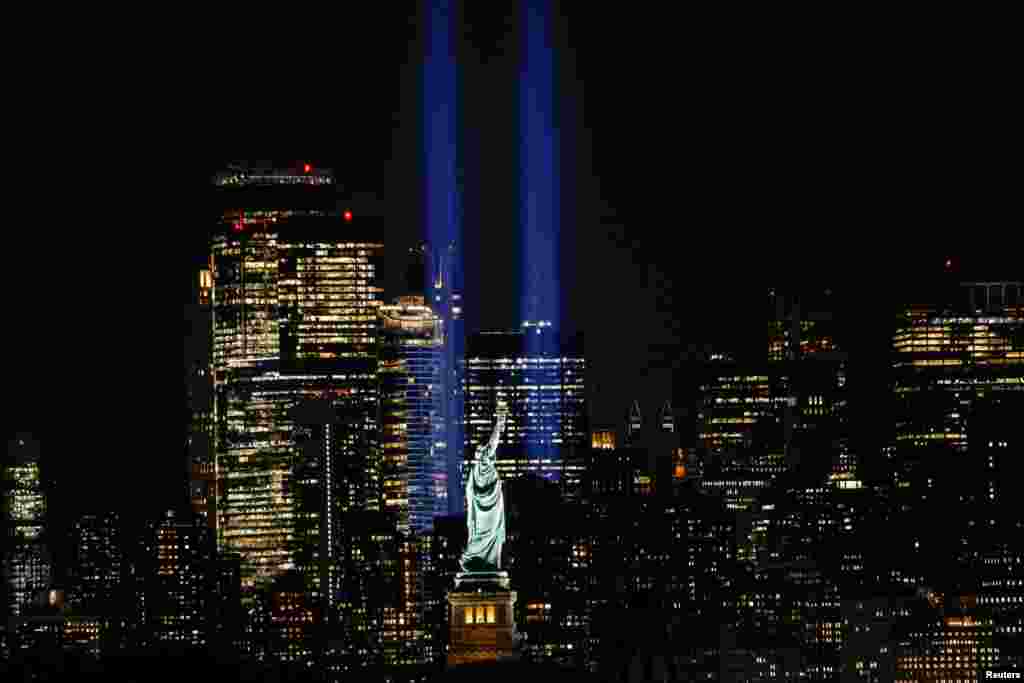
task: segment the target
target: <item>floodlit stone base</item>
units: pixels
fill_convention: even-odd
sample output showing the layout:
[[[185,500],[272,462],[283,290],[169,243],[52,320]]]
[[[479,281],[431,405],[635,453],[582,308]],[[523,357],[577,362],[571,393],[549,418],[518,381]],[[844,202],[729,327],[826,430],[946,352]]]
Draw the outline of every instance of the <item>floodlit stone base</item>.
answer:
[[[516,639],[513,609],[516,599],[515,591],[508,590],[506,582],[481,581],[477,583],[461,576],[457,583],[462,589],[449,594],[449,613],[450,635],[447,664],[450,668],[461,664],[512,660],[516,659]]]

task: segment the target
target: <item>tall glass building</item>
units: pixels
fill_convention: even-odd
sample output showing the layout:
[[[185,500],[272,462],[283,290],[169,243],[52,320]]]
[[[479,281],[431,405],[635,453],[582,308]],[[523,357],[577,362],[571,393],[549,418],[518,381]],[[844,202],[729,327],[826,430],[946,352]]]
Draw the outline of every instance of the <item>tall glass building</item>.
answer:
[[[378,314],[377,259],[382,248],[380,224],[337,207],[332,174],[306,165],[283,170],[236,167],[216,178],[221,210],[221,226],[211,244],[212,359],[217,492],[215,517],[219,550],[240,554],[242,590],[267,582],[292,566],[304,570],[306,577],[320,576],[313,595],[335,593],[337,554],[344,512],[380,510],[382,498],[381,466],[378,441]]]
[[[21,616],[38,592],[47,588],[51,579],[51,561],[44,537],[47,508],[40,471],[40,445],[30,434],[19,434],[7,444],[7,458],[3,465],[3,502],[2,509],[6,530],[3,557],[3,575],[7,603],[4,607],[8,616]]]
[[[1007,539],[1021,537],[1023,517],[1016,499],[1016,483],[1024,472],[1019,455],[1024,446],[1018,422],[1024,413],[1024,305],[1020,281],[964,282],[945,301],[907,306],[899,314],[892,341],[892,370],[891,385],[895,423],[891,442],[884,453],[893,493],[894,536],[901,539],[893,554],[921,572],[932,570],[940,558],[948,565],[973,566],[968,573],[976,578],[994,567],[979,561],[988,554],[999,556]]]
[[[560,480],[564,471],[563,456],[572,449],[586,449],[589,440],[585,395],[585,361],[581,337],[564,344],[546,321],[524,323],[520,330],[508,332],[482,332],[472,336],[467,343],[464,376],[464,461],[460,485],[464,485],[465,472],[474,464],[476,448],[487,441],[494,427],[497,402],[501,400],[509,405],[509,416],[497,453],[497,467],[503,477],[510,478],[530,472],[553,481]],[[582,472],[572,472],[569,476],[580,476]]]
[[[398,297],[394,304],[379,307],[382,343],[380,360],[383,488],[385,511],[396,513],[399,532],[429,535],[435,518],[447,513],[447,452],[445,446],[445,422],[435,399],[442,390],[442,362],[443,344],[442,321],[425,302],[422,296]]]
[[[461,514],[463,510],[463,493],[459,486],[461,465],[463,458],[464,397],[463,392],[463,377],[465,346],[465,336],[463,314],[461,251],[457,242],[452,241],[447,244],[429,245],[423,249],[423,257],[429,260],[429,304],[442,321],[443,347],[441,358],[442,366],[443,391],[436,396],[437,409],[443,416],[445,428],[442,448],[446,451],[448,486],[448,514]]]
[[[985,474],[984,491],[978,491],[976,503],[993,502],[1009,492],[1002,488],[1000,466],[1006,466],[1012,447],[1002,447],[1001,441],[1016,439],[1011,409],[1024,409],[1024,307],[1019,281],[994,283],[964,283],[961,300],[947,303],[909,306],[900,315],[893,338],[894,397],[897,407],[895,442],[889,454],[894,485],[898,490],[913,489],[927,496],[928,473],[939,460],[973,451],[982,455]],[[992,432],[986,413],[999,412],[1005,419],[1001,435]],[[986,439],[973,438],[982,427],[988,434]],[[944,469],[955,461],[950,459],[939,467]],[[988,446],[988,441],[998,440],[1000,445]]]

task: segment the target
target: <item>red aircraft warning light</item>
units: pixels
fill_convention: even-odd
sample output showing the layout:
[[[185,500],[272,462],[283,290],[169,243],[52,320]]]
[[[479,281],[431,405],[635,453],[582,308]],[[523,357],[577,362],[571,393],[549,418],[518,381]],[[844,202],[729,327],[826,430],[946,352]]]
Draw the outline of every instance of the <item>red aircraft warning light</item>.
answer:
[[[353,217],[353,213],[349,210],[345,210],[343,215],[346,222],[351,222]]]
[[[305,173],[310,173],[311,171],[311,165],[307,163],[303,165],[303,169]]]

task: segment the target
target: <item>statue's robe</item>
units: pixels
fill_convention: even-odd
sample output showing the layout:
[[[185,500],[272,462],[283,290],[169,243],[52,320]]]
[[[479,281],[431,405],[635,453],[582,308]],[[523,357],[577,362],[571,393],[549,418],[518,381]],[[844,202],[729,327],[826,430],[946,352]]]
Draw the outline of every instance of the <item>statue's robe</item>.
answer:
[[[467,521],[469,536],[461,564],[463,571],[472,572],[492,572],[500,569],[500,555],[505,539],[505,513],[501,481],[494,466],[494,450],[486,446],[478,451],[477,457],[466,483]]]

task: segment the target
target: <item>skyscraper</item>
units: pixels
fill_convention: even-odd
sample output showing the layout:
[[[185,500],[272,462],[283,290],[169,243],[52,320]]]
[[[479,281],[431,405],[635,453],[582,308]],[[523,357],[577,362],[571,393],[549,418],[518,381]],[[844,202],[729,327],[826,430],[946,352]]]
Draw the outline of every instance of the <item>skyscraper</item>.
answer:
[[[72,541],[74,562],[70,600],[75,607],[94,613],[101,609],[105,612],[115,607],[122,578],[122,567],[123,559],[121,526],[119,516],[112,512],[97,514],[84,514],[76,521],[72,530]]]
[[[185,338],[186,368],[186,422],[185,445],[188,496],[192,503],[193,510],[203,518],[211,529],[216,529],[214,500],[215,473],[213,444],[213,400],[210,346],[211,338],[211,313],[210,304],[212,285],[212,269],[202,269],[198,275],[197,299],[186,306],[186,334]]]
[[[379,307],[382,342],[380,362],[382,421],[382,454],[384,509],[397,515],[399,532],[421,535],[430,532],[434,518],[447,513],[447,468],[444,415],[439,413],[435,396],[442,392],[442,361],[443,345],[442,322],[426,304],[422,296],[399,297],[393,305]]]
[[[382,497],[377,426],[378,304],[376,261],[382,246],[380,224],[338,209],[332,173],[305,165],[283,170],[239,166],[215,178],[222,209],[222,223],[211,245],[212,356],[217,484],[216,524],[219,549],[240,554],[243,591],[297,564],[298,545],[307,549],[299,563],[318,563],[322,585],[326,566],[335,563],[343,512],[351,510],[378,510]],[[317,575],[307,566],[306,578]],[[323,584],[318,591],[334,592]]]
[[[1020,282],[963,282],[948,299],[907,306],[898,317],[892,345],[892,385],[895,427],[886,455],[893,491],[893,506],[901,545],[893,555],[919,571],[953,568],[948,547],[956,547],[957,563],[978,566],[978,558],[1000,550],[1000,544],[1015,534],[1019,537],[1021,517],[1013,486],[1023,472],[1017,456],[1023,445],[1017,423],[1024,412],[1024,311]]]
[[[839,327],[836,297],[830,289],[801,297],[769,295],[769,327],[772,335],[769,352],[769,361],[778,380],[789,387],[788,405],[791,409],[791,425],[786,434],[788,439],[787,464],[791,469],[804,468],[817,473],[857,479],[858,463],[850,447],[848,389],[849,358]],[[780,325],[787,355],[780,361],[772,355]]]
[[[214,540],[203,518],[195,515],[181,516],[172,509],[160,518],[147,523],[142,538],[142,553],[139,564],[144,610],[143,642],[150,645],[164,644],[179,648],[205,645],[210,635],[210,620],[216,600],[216,573]]]
[[[40,444],[30,434],[20,433],[7,443],[7,458],[3,465],[3,515],[7,533],[4,540],[3,575],[7,595],[6,614],[10,616],[21,616],[37,593],[47,588],[51,578],[51,561],[44,535],[47,514],[46,501],[40,471]]]
[[[470,337],[465,362],[465,411],[464,468],[470,467],[477,447],[489,437],[497,401],[504,400],[509,406],[508,421],[497,452],[497,467],[504,479],[532,472],[550,480],[561,479],[563,456],[571,449],[586,449],[589,437],[584,388],[585,361],[581,338],[563,344],[546,322],[526,322],[520,330],[509,332],[482,332]]]
[[[465,342],[462,291],[461,249],[456,241],[423,247],[423,259],[429,258],[431,278],[429,285],[430,299],[429,304],[442,321],[443,344],[442,363],[443,391],[436,399],[437,408],[442,414],[446,427],[443,442],[448,464],[448,514],[461,514],[463,510],[463,493],[459,485],[463,453],[464,407],[463,381]]]

